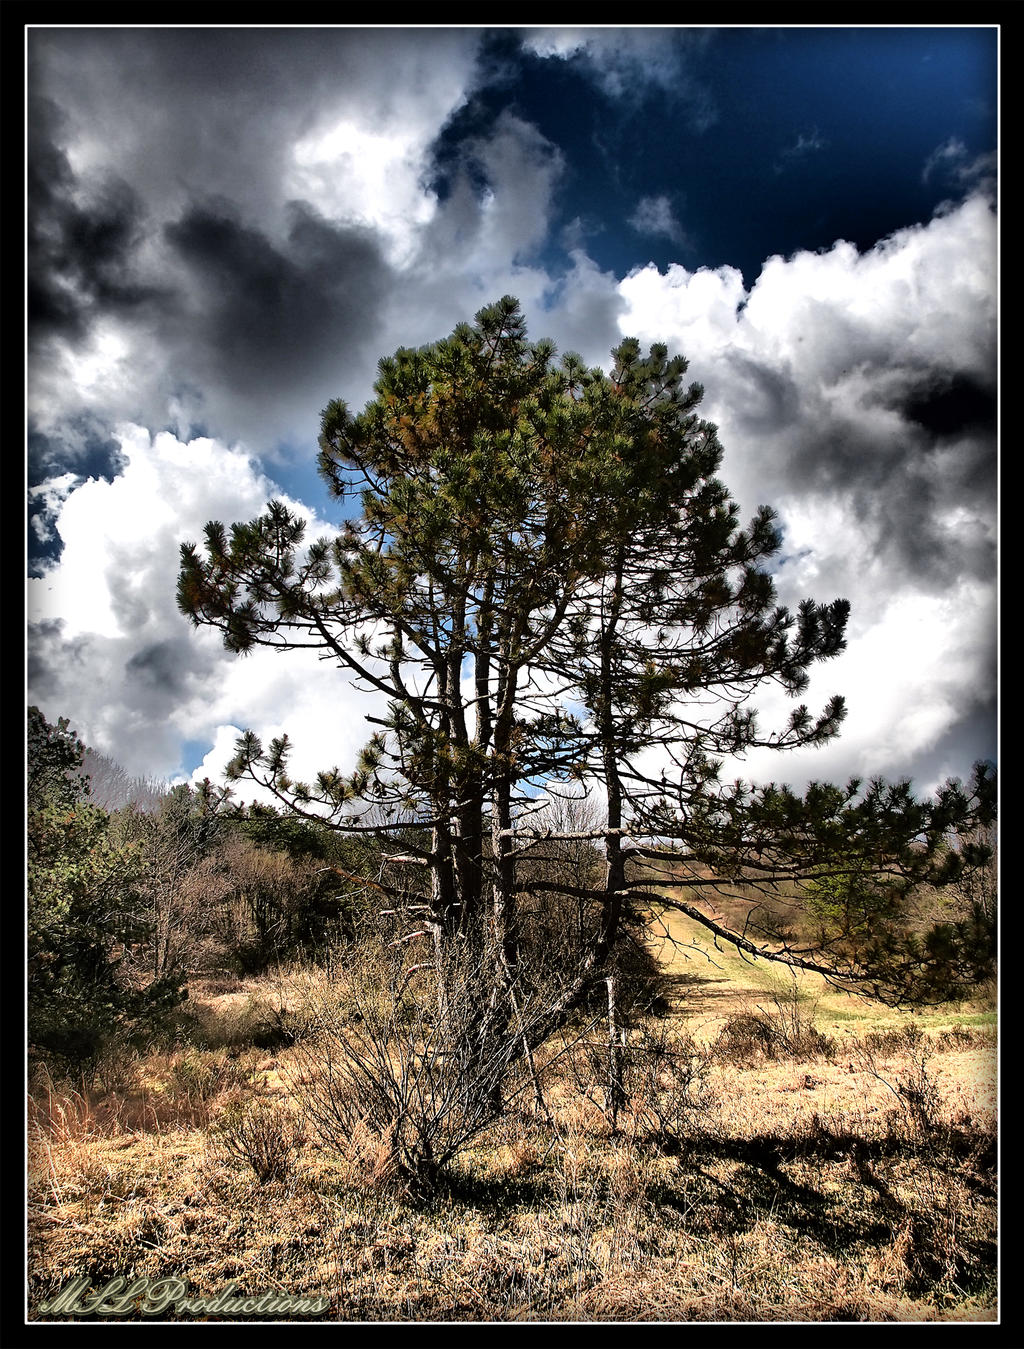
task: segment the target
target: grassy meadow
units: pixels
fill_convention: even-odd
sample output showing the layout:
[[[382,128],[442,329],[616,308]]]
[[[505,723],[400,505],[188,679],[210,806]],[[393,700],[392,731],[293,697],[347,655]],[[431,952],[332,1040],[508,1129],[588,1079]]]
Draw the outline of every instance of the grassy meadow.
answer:
[[[116,1277],[181,1278],[191,1297],[212,1297],[234,1282],[240,1292],[327,1298],[324,1321],[982,1322],[996,1319],[996,1030],[993,1006],[983,1000],[909,1015],[874,1005],[722,949],[680,914],[666,914],[650,935],[667,977],[663,1015],[635,1021],[620,1047],[626,1099],[612,1102],[600,1082],[607,1030],[597,1016],[536,1056],[535,1074],[494,1123],[468,1140],[429,1193],[417,1194],[390,1169],[383,1141],[369,1127],[324,1128],[322,1027],[316,1008],[347,1006],[349,972],[298,968],[263,977],[194,979],[173,1039],[145,1053],[120,1052],[99,1063],[93,1080],[62,1081],[36,1069],[29,1082],[29,1319],[52,1319],[39,1309],[70,1279],[84,1274],[97,1289]]]

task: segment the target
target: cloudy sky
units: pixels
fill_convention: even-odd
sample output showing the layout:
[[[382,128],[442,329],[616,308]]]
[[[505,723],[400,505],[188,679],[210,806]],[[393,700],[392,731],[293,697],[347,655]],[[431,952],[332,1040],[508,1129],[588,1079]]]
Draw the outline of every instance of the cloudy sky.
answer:
[[[361,698],[327,665],[264,652],[240,661],[178,614],[174,601],[179,541],[198,538],[207,519],[250,520],[271,496],[285,496],[324,531],[338,519],[314,472],[320,409],[334,396],[363,407],[381,354],[435,340],[506,292],[520,297],[531,331],[600,365],[624,334],[685,353],[726,450],[722,474],[747,515],[762,501],[778,508],[785,536],[776,579],[783,601],[850,599],[849,650],[815,674],[808,701],[843,692],[850,708],[843,737],[812,755],[753,757],[741,771],[764,780],[911,775],[922,790],[996,752],[997,30],[993,28],[28,28],[28,698],[138,776],[218,776],[239,728],[293,735],[297,771],[350,762],[366,735]]]

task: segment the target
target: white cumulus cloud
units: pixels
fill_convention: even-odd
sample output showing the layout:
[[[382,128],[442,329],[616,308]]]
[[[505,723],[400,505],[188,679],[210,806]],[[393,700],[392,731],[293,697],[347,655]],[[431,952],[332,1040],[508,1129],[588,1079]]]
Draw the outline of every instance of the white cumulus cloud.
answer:
[[[204,438],[185,443],[168,433],[154,435],[132,424],[117,432],[125,466],[113,481],[91,480],[73,486],[48,484],[55,502],[54,527],[64,544],[60,558],[27,584],[28,617],[33,629],[28,695],[51,719],[66,715],[86,742],[117,759],[130,773],[173,775],[191,766],[180,763],[182,741],[215,742],[214,753],[223,746],[222,726],[246,726],[267,737],[291,730],[297,746],[296,769],[308,775],[325,766],[321,757],[349,760],[366,737],[361,715],[366,701],[351,694],[346,678],[308,653],[291,653],[286,659],[264,649],[242,659],[227,654],[212,630],[194,631],[177,609],[174,596],[180,542],[201,540],[203,527],[210,518],[228,523],[254,518],[274,496],[307,518],[310,538],[330,531],[306,507],[283,496],[244,450]]]

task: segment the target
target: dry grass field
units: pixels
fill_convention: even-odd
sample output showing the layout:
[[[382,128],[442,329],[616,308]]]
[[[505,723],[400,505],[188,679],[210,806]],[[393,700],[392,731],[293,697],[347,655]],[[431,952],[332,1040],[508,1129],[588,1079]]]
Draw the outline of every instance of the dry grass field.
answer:
[[[944,1007],[916,1017],[884,1010],[713,948],[675,915],[660,953],[671,980],[670,1013],[632,1031],[623,1049],[628,1099],[612,1112],[589,1064],[600,1057],[601,1026],[586,1029],[560,1053],[550,1046],[537,1062],[544,1101],[527,1091],[459,1153],[432,1194],[418,1196],[389,1171],[384,1145],[366,1128],[327,1137],[303,1107],[317,1087],[306,1008],[333,990],[309,970],[258,980],[197,980],[177,1047],[103,1062],[93,1083],[59,1082],[40,1072],[29,1082],[29,1319],[70,1319],[40,1310],[66,1281],[82,1275],[97,1289],[119,1276],[181,1279],[190,1298],[212,1297],[233,1283],[240,1292],[327,1299],[323,1321],[980,1322],[996,1319],[996,1027],[990,1005]],[[173,1309],[159,1319],[194,1319]]]

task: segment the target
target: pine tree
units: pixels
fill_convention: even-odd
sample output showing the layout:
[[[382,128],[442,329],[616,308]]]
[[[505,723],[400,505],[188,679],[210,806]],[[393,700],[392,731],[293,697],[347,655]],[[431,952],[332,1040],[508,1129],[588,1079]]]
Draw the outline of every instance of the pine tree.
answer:
[[[686,361],[656,344],[645,357],[634,339],[619,344],[608,374],[542,341],[530,344],[518,303],[508,296],[438,343],[381,360],[373,401],[357,416],[336,400],[323,411],[319,467],[333,494],[356,513],[333,538],[305,542],[303,522],[278,501],[249,524],[208,524],[204,548],[183,544],[177,602],[194,623],[219,628],[229,650],[315,648],[388,704],[353,773],[326,769],[310,784],[289,777],[287,736],[265,747],[249,732],[240,739],[230,774],[259,781],[290,809],[348,832],[386,839],[380,886],[433,940],[437,968],[456,940],[491,952],[490,981],[509,990],[522,975],[526,908],[537,897],[530,862],[566,836],[543,826],[541,794],[586,786],[603,794],[604,820],[590,833],[603,849],[603,874],[593,885],[544,878],[543,892],[588,911],[588,940],[533,1037],[540,1040],[604,972],[621,931],[625,905],[652,897],[642,869],[663,867],[674,885],[795,887],[866,869],[906,886],[957,864],[941,846],[951,827],[995,807],[991,778],[981,772],[969,791],[953,783],[932,803],[917,802],[904,784],[813,788],[802,798],[782,788],[724,787],[718,780],[720,761],[757,745],[785,749],[823,743],[838,732],[845,708],[836,696],[816,715],[798,704],[783,727],[762,731],[750,703],[771,682],[795,697],[806,689],[809,668],[843,650],[848,604],[804,602],[794,614],[778,604],[768,566],[781,543],[772,512],[763,507],[745,529],[718,472],[722,454],[715,427],[699,418],[701,387],[685,383]],[[699,922],[748,949],[899,1000],[934,990],[953,958],[889,932],[810,950],[727,930],[698,904],[675,900]]]

